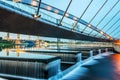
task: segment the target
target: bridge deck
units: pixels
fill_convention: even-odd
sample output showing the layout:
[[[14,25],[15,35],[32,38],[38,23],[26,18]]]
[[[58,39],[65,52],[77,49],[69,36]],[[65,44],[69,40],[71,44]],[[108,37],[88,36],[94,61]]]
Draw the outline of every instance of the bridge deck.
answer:
[[[65,80],[89,80],[87,79],[92,80],[116,80],[120,79],[120,73],[119,75],[120,67],[119,69],[120,58],[120,54],[114,54],[107,56],[103,56],[99,59],[95,59],[89,62],[84,64],[84,65],[78,67],[72,71],[68,74],[63,77],[62,79]]]

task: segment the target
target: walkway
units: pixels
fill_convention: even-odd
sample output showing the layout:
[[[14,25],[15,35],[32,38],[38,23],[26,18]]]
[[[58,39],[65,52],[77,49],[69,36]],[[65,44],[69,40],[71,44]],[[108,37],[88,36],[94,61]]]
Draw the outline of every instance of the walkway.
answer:
[[[78,67],[72,71],[68,74],[63,77],[62,80],[120,80],[120,54],[110,54],[112,55],[105,56],[105,55],[98,59],[98,58],[95,59],[79,67]]]

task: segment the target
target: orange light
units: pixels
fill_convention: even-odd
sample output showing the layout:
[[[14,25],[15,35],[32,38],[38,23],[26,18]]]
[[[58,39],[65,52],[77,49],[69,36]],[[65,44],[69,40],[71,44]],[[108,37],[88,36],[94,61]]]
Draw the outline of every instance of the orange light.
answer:
[[[120,45],[120,40],[117,40],[113,42],[115,43],[113,44]]]
[[[11,0],[14,2],[20,2],[22,0]]]

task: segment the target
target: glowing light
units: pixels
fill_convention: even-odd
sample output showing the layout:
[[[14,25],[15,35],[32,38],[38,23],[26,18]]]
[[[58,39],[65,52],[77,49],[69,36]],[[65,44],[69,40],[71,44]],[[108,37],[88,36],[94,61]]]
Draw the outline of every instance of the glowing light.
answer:
[[[39,18],[41,15],[34,14],[33,17],[35,19]]]
[[[22,0],[11,0],[14,2],[20,2]]]
[[[75,20],[77,20],[77,18],[75,17],[72,18]]]
[[[37,4],[36,0],[32,0],[31,5],[33,6],[37,6]]]
[[[11,51],[19,53],[20,52],[25,52],[25,50],[17,49],[15,50],[11,50]]]
[[[100,34],[103,34],[102,30],[101,32],[100,30]]]
[[[45,8],[48,10],[52,10],[52,7],[48,6]]]
[[[107,35],[105,35],[107,39],[111,38]]]
[[[65,16],[68,17],[69,15],[70,14],[66,13]]]
[[[113,44],[120,45],[120,40],[117,40],[113,42],[115,43]]]
[[[36,19],[37,17],[38,19],[38,15],[35,14],[33,17]]]
[[[53,11],[57,14],[60,12],[57,10]]]
[[[91,24],[86,25],[89,27],[91,27]]]
[[[119,74],[120,72],[120,54],[115,54],[111,56],[112,66],[114,67],[113,70],[112,74],[113,73],[112,77],[113,75],[113,80],[119,80],[120,78]]]

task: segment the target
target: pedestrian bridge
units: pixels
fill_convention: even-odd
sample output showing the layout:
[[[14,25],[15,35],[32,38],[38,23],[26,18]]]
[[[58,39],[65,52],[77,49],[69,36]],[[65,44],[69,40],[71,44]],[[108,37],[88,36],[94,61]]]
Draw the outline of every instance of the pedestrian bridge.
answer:
[[[21,49],[20,50],[17,44],[17,49],[13,48],[8,49],[8,48],[1,50],[0,61],[0,76],[4,78],[11,79],[32,79],[30,80],[37,79],[35,80],[44,79],[55,80],[74,79],[78,79],[85,80],[90,78],[90,80],[109,79],[116,79],[109,75],[110,71],[115,69],[110,66],[113,66],[109,60],[113,61],[115,65],[115,61],[110,56],[116,57],[115,51],[120,52],[120,40],[119,42],[120,36],[120,8],[119,10],[120,4],[120,0],[96,0],[98,1],[92,0],[82,0],[79,2],[71,0],[62,1],[43,0],[0,0],[0,31],[5,32],[8,34],[10,33],[32,35],[58,39],[56,42],[51,42],[49,46],[57,46],[57,49],[51,48],[47,48],[47,50],[37,48],[37,49],[33,48]],[[65,43],[59,40],[61,39],[65,39],[78,41],[79,42],[73,42],[70,46],[69,42]],[[98,66],[101,70],[106,69],[105,72],[110,76],[104,76],[101,71],[96,69]],[[33,42],[39,45],[41,40],[33,40]],[[18,42],[23,41],[18,35],[18,39],[12,41],[18,40]],[[68,44],[66,49],[63,45]],[[86,74],[79,74],[79,72],[83,72]],[[95,72],[98,73],[100,72],[100,74],[95,74]],[[94,44],[88,44],[92,42]],[[61,44],[63,48],[60,48]],[[107,65],[101,65],[102,63]],[[81,43],[80,41],[84,41]],[[18,51],[22,51],[21,53]],[[6,36],[9,37],[9,35]],[[85,42],[88,41],[88,43]],[[119,56],[119,54],[116,55]]]

